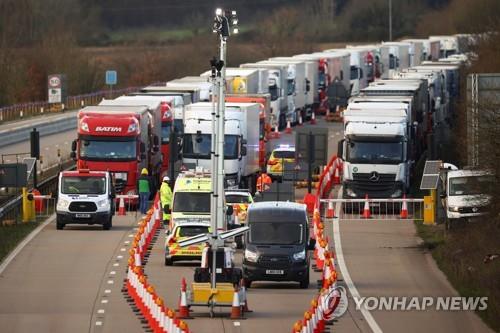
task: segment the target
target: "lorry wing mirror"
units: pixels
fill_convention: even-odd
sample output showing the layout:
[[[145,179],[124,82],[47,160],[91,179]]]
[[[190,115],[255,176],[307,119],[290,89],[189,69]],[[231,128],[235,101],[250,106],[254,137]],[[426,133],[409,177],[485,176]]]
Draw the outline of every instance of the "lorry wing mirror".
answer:
[[[315,239],[311,238],[309,240],[308,246],[308,250],[312,250],[311,251],[315,249],[316,241]]]
[[[71,158],[76,161],[76,152],[75,151],[71,151],[70,154],[70,158]]]
[[[306,79],[306,92],[309,92],[311,87],[310,86],[310,80],[308,79]]]
[[[337,157],[341,159],[343,158],[344,142],[346,141],[343,139],[339,141],[338,144]]]
[[[76,151],[77,147],[77,140],[73,140],[72,142],[71,149],[72,151]]]
[[[229,216],[233,215],[234,210],[232,205],[228,205],[230,206],[227,206],[226,213],[227,216]]]
[[[142,141],[140,144],[140,150],[141,154],[144,154],[146,151],[146,147],[144,143]]]
[[[241,156],[246,156],[247,154],[247,148],[246,146],[242,146],[241,149]]]
[[[241,143],[242,145],[246,145],[247,144],[247,140],[245,139],[241,139]]]

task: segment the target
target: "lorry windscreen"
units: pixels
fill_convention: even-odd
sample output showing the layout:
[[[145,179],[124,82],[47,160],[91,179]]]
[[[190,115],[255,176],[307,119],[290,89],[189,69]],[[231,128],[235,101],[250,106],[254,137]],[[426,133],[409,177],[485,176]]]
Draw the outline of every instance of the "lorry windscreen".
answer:
[[[249,243],[257,245],[300,245],[303,241],[303,225],[298,223],[268,222],[259,222],[250,224]]]
[[[390,142],[392,141],[383,141],[379,142],[371,141],[358,141],[350,140],[347,145],[347,161],[351,163],[365,163],[388,164],[394,164],[403,162],[404,143],[401,141]]]
[[[133,160],[137,160],[137,150],[136,152],[137,144],[135,138],[126,141],[122,140],[115,140],[111,137],[105,137],[97,139],[82,139],[80,147],[80,156],[82,159],[99,160],[121,160],[119,161]]]
[[[172,125],[171,123],[162,123],[161,132],[161,143],[164,144],[168,144],[170,141],[170,136]]]
[[[288,79],[287,81],[288,85],[288,89],[287,94],[289,96],[293,95],[295,91],[295,80],[293,79]]]
[[[359,78],[358,67],[356,66],[350,66],[350,80],[357,80]]]
[[[176,192],[174,196],[173,208],[172,212],[193,213],[210,213],[210,192]]]
[[[181,119],[174,119],[174,127],[178,134],[182,135],[183,131],[183,120]]]
[[[449,196],[475,195],[488,194],[490,193],[495,180],[493,176],[477,176],[455,177],[449,179]]]
[[[183,157],[187,158],[202,159],[210,159],[211,141],[211,134],[184,134],[183,139]],[[224,159],[237,159],[239,151],[239,141],[237,135],[225,135],[224,150]]]
[[[96,177],[61,177],[61,192],[64,194],[74,195],[83,194],[100,195],[106,193],[106,177]]]

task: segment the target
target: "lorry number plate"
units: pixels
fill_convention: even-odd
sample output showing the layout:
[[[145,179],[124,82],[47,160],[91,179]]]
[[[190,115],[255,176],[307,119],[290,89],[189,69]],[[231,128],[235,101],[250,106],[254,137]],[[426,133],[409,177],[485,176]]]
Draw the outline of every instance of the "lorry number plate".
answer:
[[[284,271],[282,270],[266,270],[266,274],[279,275],[283,275],[284,273]]]
[[[86,214],[78,213],[74,215],[76,216],[74,217],[79,218],[90,218],[90,214]]]

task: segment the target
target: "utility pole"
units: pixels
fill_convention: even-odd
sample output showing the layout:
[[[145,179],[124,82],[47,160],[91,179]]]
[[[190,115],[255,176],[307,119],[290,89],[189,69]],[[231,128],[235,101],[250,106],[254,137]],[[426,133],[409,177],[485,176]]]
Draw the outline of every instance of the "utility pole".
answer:
[[[389,0],[389,41],[392,41],[393,37],[392,39],[392,0]]]

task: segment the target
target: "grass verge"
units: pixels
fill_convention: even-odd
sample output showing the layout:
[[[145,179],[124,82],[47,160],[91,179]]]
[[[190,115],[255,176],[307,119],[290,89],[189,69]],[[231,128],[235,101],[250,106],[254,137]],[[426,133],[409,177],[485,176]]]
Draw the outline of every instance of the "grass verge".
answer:
[[[450,282],[462,297],[488,297],[488,309],[483,311],[476,312],[495,332],[500,332],[500,258],[490,261],[485,261],[486,256],[492,254],[499,254],[500,240],[500,221],[484,219],[484,220],[459,227],[451,232],[445,232],[444,225],[428,226],[418,222],[416,224],[418,235],[423,239],[423,245],[431,251],[432,255],[440,269],[444,272]]]
[[[0,226],[0,262],[2,262],[7,255],[32,231],[38,226],[40,225],[40,222],[30,222],[26,223],[17,223],[13,225],[9,226]]]

